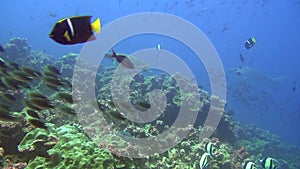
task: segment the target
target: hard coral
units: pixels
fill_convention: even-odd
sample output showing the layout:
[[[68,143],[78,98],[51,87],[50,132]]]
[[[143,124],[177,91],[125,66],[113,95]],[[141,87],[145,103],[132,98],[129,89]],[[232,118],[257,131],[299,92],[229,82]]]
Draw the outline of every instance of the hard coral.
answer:
[[[107,151],[103,149],[98,148],[96,144],[88,140],[86,136],[82,133],[78,131],[76,127],[68,125],[65,125],[55,129],[50,133],[59,139],[58,143],[54,147],[47,151],[49,153],[49,157],[46,158],[37,156],[34,160],[31,160],[28,164],[28,168],[41,168],[45,169],[60,168],[90,168],[109,169],[113,169],[114,165],[115,160],[114,160],[112,155]]]
[[[12,60],[16,60],[20,58],[25,58],[29,56],[31,47],[28,45],[27,40],[26,38],[12,38],[8,41],[10,42],[5,46],[5,51],[8,57]]]
[[[48,130],[43,129],[39,128],[34,129],[28,133],[26,135],[23,139],[18,146],[18,150],[26,155],[28,159],[34,158],[36,156],[49,157],[48,150],[55,146],[58,140],[54,132],[55,130],[54,125],[50,124],[47,125],[49,125]]]

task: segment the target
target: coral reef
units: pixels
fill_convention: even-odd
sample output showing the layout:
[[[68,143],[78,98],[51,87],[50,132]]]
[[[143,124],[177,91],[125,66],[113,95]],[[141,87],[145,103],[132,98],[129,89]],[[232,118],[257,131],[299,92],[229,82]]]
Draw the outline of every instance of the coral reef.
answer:
[[[8,58],[10,58],[12,60],[18,60],[20,58],[24,59],[30,55],[30,50],[31,48],[28,43],[26,38],[11,38],[8,43],[4,46]]]
[[[23,153],[25,153],[27,158],[31,159],[37,156],[45,157],[46,159],[50,155],[46,152],[50,149],[54,146],[55,146],[58,141],[58,138],[54,135],[51,133],[55,133],[55,125],[48,123],[48,128],[47,130],[39,128],[36,128],[32,130],[28,133],[26,135],[23,139],[18,146],[18,150]]]
[[[49,139],[51,143],[56,143],[53,147],[48,150],[49,156],[43,157],[38,154],[35,158],[28,163],[27,167],[30,168],[94,168],[99,168],[106,169],[113,168],[114,162],[113,156],[107,151],[103,149],[98,148],[94,143],[88,140],[86,136],[82,133],[75,127],[70,125],[66,125],[56,128],[52,124],[50,131],[45,132],[43,129],[34,129],[24,137],[24,140],[20,143],[19,148],[31,149],[32,145],[35,147],[36,140],[43,139],[39,142],[44,143],[38,146],[53,145],[49,143]],[[56,138],[57,137],[58,141],[53,142],[53,138]],[[39,149],[42,147],[38,147]]]
[[[56,98],[58,93],[70,93],[70,88],[62,87],[58,90],[51,90],[39,79],[30,84],[31,89],[21,89],[15,92],[19,94],[14,101],[5,101],[0,98],[5,104],[12,105],[13,113],[23,117],[17,122],[10,122],[0,121],[0,168],[69,168],[140,169],[172,168],[177,169],[200,169],[199,162],[202,155],[207,151],[205,147],[208,143],[214,143],[217,148],[208,163],[208,168],[219,169],[240,169],[245,161],[256,161],[267,156],[271,156],[279,160],[283,168],[297,169],[300,165],[299,161],[300,155],[299,148],[282,143],[278,137],[264,130],[255,127],[234,122],[221,108],[226,102],[214,96],[209,96],[208,92],[200,89],[195,92],[180,93],[178,81],[192,81],[183,77],[176,81],[180,75],[169,75],[163,72],[157,72],[153,70],[142,71],[137,74],[129,85],[130,93],[128,97],[133,108],[126,108],[132,112],[135,110],[146,111],[152,106],[162,108],[162,103],[153,101],[149,106],[150,99],[149,92],[158,89],[164,92],[166,99],[166,104],[163,112],[160,112],[155,120],[145,123],[139,123],[128,120],[129,116],[139,119],[137,115],[126,115],[122,117],[123,110],[119,110],[112,97],[112,79],[117,65],[109,66],[100,65],[96,77],[96,81],[88,80],[79,82],[84,86],[95,81],[96,101],[90,100],[85,104],[76,107],[70,103],[65,103]],[[62,73],[58,80],[71,81],[73,74],[73,67],[78,58],[78,54],[68,53],[57,61],[43,51],[31,51],[26,38],[13,38],[5,47],[6,54],[2,56],[5,61],[14,61],[22,66],[27,66],[40,71],[48,64],[53,65]],[[161,140],[161,147],[179,141],[176,145],[160,154],[155,153],[151,156],[143,158],[131,158],[120,156],[132,153],[139,154],[144,151],[152,152],[153,147],[150,143],[143,147],[128,144],[126,138],[153,138],[165,132],[171,128],[179,113],[181,104],[186,101],[189,105],[190,112],[197,113],[194,125],[184,126],[179,126],[171,133]],[[38,115],[46,122],[46,128],[32,128],[25,119],[27,116],[22,101],[30,91],[38,91],[46,95],[53,102],[54,108],[38,111]],[[202,132],[211,129],[203,127],[212,102],[216,103],[212,108],[214,112],[221,116],[220,122],[212,137],[200,141],[199,136]],[[77,108],[77,116],[63,113],[59,106],[68,106]],[[72,92],[78,93],[79,98],[73,98],[75,102],[80,99],[83,93],[74,87]],[[121,96],[125,94],[121,87],[115,86],[115,91]],[[184,87],[187,91],[194,86],[188,83]],[[82,70],[83,76],[92,73],[88,70]],[[182,140],[178,139],[185,134],[187,134]],[[184,120],[188,119],[189,115],[185,115]],[[123,81],[128,80],[124,74]],[[155,100],[162,100],[157,96]],[[129,105],[122,105],[123,108]]]
[[[36,70],[40,70],[43,66],[48,64],[52,64],[56,61],[49,55],[48,55],[43,51],[31,51],[31,48],[26,38],[11,38],[8,43],[4,46],[5,52],[5,53],[2,57],[4,58],[3,59],[8,61],[13,62],[33,68]]]
[[[300,164],[299,160],[300,158],[300,148],[295,146],[285,144],[280,141],[279,137],[275,135],[270,133],[269,131],[260,129],[253,125],[248,125],[237,123],[234,131],[239,139],[234,146],[236,148],[241,146],[246,148],[248,153],[252,156],[255,155],[255,159],[261,159],[267,156],[272,156],[279,160],[283,168],[299,168]]]
[[[62,77],[64,77],[71,78],[73,75],[73,69],[78,57],[78,54],[70,53],[69,53],[65,55],[61,58],[55,63],[62,73]]]

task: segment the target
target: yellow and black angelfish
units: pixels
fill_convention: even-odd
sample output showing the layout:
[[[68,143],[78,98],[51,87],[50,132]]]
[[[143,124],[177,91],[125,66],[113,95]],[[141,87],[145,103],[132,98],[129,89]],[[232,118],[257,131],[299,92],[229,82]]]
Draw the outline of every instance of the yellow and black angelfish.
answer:
[[[98,17],[92,24],[91,21],[91,17],[93,16],[73,16],[75,17],[64,18],[58,21],[53,28],[49,36],[51,38],[57,42],[62,44],[69,45],[73,44],[82,43],[89,41],[95,40],[95,37],[93,32],[100,33],[101,27],[100,20]]]

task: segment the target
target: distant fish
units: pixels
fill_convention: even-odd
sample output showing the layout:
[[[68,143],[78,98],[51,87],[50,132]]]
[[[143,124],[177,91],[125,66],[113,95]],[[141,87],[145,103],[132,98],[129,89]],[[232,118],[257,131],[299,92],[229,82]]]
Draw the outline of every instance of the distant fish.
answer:
[[[140,108],[144,110],[150,109],[151,108],[151,104],[145,99],[139,99],[136,103],[136,105]]]
[[[200,168],[200,169],[204,169],[208,166],[210,155],[206,152],[201,156],[199,164]]]
[[[61,90],[56,86],[54,86],[50,84],[46,84],[47,87],[52,90],[59,92]]]
[[[236,67],[235,72],[237,75],[242,75],[243,72],[242,72],[241,68],[237,68]]]
[[[74,100],[73,101],[73,96],[71,94],[64,92],[60,92],[62,93],[57,93],[56,97],[60,100],[65,102],[68,103],[73,104]]]
[[[253,162],[249,161],[245,163],[243,167],[243,169],[257,169],[256,164]]]
[[[76,16],[74,17],[64,18],[58,21],[50,33],[49,36],[51,38],[55,41],[61,44],[68,45],[87,42],[88,41],[95,40],[95,35],[94,37],[93,31],[99,33],[101,29],[100,20],[98,17],[92,24],[91,21],[91,17],[93,16]]]
[[[16,121],[20,119],[20,117],[13,115],[14,114],[4,112],[0,112],[0,121]]]
[[[59,75],[62,73],[54,66],[50,65],[46,65],[45,70],[47,70],[53,74],[54,75]]]
[[[278,166],[279,165],[275,164],[279,162],[275,159],[270,157],[267,157],[265,158],[261,160],[260,159],[261,164],[264,169],[274,169],[278,167]]]
[[[44,95],[37,91],[33,91],[26,94],[31,98],[38,98],[42,99],[49,100],[47,96]]]
[[[202,8],[201,11],[201,13],[198,13],[198,15],[206,13],[214,14],[216,13],[212,10],[208,8]]]
[[[185,4],[189,5],[189,4],[193,2],[195,0],[185,0]]]
[[[59,109],[58,110],[64,113],[72,115],[76,115],[76,113],[74,109],[67,106],[61,106],[57,108]]]
[[[45,77],[50,77],[57,78],[60,76],[48,70],[44,70],[42,73],[42,76]]]
[[[229,23],[226,23],[223,28],[221,32],[222,34],[229,29]]]
[[[43,110],[43,109],[36,106],[29,101],[30,100],[24,99],[23,102],[26,107],[33,110],[37,110],[38,111]]]
[[[292,86],[292,91],[295,92],[297,88],[296,82],[294,80]]]
[[[247,49],[249,49],[253,47],[256,42],[257,41],[255,37],[251,37],[253,38],[249,38],[249,39],[245,41],[244,47]]]
[[[54,107],[53,103],[49,100],[47,100],[39,98],[31,98],[33,99],[29,99],[28,102],[32,105],[40,109],[49,109],[54,108]]]
[[[108,114],[111,118],[122,121],[126,120],[126,118],[125,118],[123,113],[116,111],[112,111],[112,110],[108,112]]]
[[[39,119],[35,118],[28,118],[27,120],[29,124],[36,128],[48,129],[47,128],[47,127],[45,123]]]
[[[157,44],[156,48],[157,50],[161,50],[163,48],[162,44]]]
[[[63,84],[59,78],[51,77],[43,77],[43,81],[45,82],[47,86],[56,87],[63,87],[64,86],[64,82]]]
[[[2,93],[1,92],[0,97],[6,100],[7,101],[13,101],[11,102],[16,101],[16,99],[14,95],[9,93]]]
[[[109,57],[109,58],[113,58],[117,60],[116,61],[120,63],[125,67],[132,69],[134,69],[134,65],[133,64],[127,56],[119,54],[116,54],[114,50],[112,50],[112,54],[110,55],[105,55]]]
[[[40,119],[40,118],[39,114],[35,111],[30,109],[27,109],[26,112],[26,114],[30,116],[31,117],[38,119]]]
[[[17,70],[21,69],[20,68],[19,64],[18,64],[14,62],[9,62],[8,65],[10,68]]]
[[[176,0],[174,3],[167,8],[167,10],[172,10],[176,5],[177,7],[178,2]]]
[[[68,80],[64,79],[60,79],[60,80],[64,87],[67,87],[72,88],[72,83]]]
[[[0,53],[3,52],[4,52],[4,48],[0,45]]]
[[[41,75],[41,73],[31,68],[25,67],[21,67],[21,70],[29,76],[35,78],[42,76]]]
[[[20,89],[19,83],[20,82],[16,80],[11,77],[7,77],[3,76],[2,75],[1,80],[5,85],[6,87],[12,90],[16,90]]]
[[[33,78],[29,76],[25,73],[22,71],[12,71],[14,72],[10,72],[9,75],[14,79],[18,81],[26,83],[30,82],[34,80]]]
[[[11,113],[11,108],[6,105],[5,105],[1,103],[0,102],[1,107],[0,108],[0,121],[15,121],[21,118],[19,117],[21,116],[17,116]]]
[[[57,14],[54,12],[50,12],[47,14],[51,17],[57,17]]]
[[[242,54],[240,52],[240,59],[243,64],[245,60]]]

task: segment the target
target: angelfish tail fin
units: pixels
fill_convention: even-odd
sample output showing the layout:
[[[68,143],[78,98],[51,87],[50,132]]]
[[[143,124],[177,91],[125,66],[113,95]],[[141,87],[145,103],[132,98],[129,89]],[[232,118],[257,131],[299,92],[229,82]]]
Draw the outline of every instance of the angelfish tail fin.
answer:
[[[92,30],[97,33],[100,33],[101,29],[101,25],[100,20],[98,17],[91,25]]]

